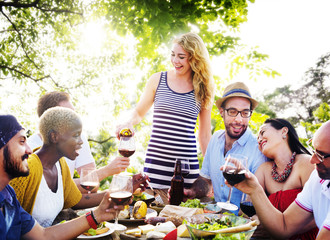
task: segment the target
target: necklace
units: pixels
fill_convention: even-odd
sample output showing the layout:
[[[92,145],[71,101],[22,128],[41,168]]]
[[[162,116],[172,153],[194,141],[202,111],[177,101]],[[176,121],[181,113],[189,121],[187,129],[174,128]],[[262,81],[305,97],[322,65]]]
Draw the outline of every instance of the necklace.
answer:
[[[273,165],[271,175],[274,180],[278,182],[284,182],[290,174],[292,170],[294,159],[295,161],[296,152],[294,152],[289,162],[282,173],[280,175],[276,170],[277,166],[274,161]]]

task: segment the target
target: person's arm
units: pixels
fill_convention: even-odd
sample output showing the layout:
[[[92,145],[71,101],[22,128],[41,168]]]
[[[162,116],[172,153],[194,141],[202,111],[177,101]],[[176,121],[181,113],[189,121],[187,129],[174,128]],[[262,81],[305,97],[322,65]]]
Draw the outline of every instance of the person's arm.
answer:
[[[103,192],[94,193],[90,193],[82,194],[82,198],[80,200],[76,205],[71,208],[75,209],[81,209],[94,207],[98,205],[100,203],[104,196],[107,191],[103,191]]]
[[[122,128],[126,128],[126,127],[130,128],[134,133],[133,126],[137,124],[141,121],[153,104],[156,91],[157,88],[160,80],[160,74],[162,73],[157,73],[152,75],[147,83],[144,91],[136,107],[133,111],[131,116],[130,116],[129,120],[124,123],[117,126],[116,129],[116,135],[118,139],[119,137],[119,133]]]
[[[113,160],[107,165],[98,169],[95,169],[95,171],[97,174],[99,181],[100,181],[109,176],[122,172],[128,167],[130,163],[130,159],[125,157],[117,157]],[[75,178],[74,180],[77,186],[81,193],[87,193],[88,191],[84,189],[80,186],[80,180],[79,178]],[[92,168],[92,164],[88,164],[79,168],[80,170],[84,168]],[[97,192],[98,188],[99,187],[95,187],[91,192],[93,193]],[[94,163],[94,168],[95,168],[95,164]]]
[[[23,239],[31,240],[40,239],[50,240],[55,239],[73,239],[87,230],[91,227],[88,222],[85,215],[77,218],[67,222],[60,224],[55,225],[48,228],[42,228],[37,222],[30,232],[26,233],[22,238]],[[100,205],[94,210],[94,215],[98,223],[100,223],[104,221],[108,221],[114,219],[116,211],[123,209],[123,206],[115,206],[109,199],[109,193],[106,193]]]
[[[113,160],[107,165],[96,170],[98,177],[100,181],[105,178],[112,175],[117,174],[124,171],[128,167],[130,163],[130,159],[126,157],[117,157]]]
[[[208,109],[202,108],[199,115],[199,135],[198,133],[199,142],[203,156],[205,156],[208,144],[211,138],[211,113],[212,107],[211,107]]]
[[[212,183],[210,179],[205,178],[201,176],[199,176],[194,182],[192,185],[193,186],[189,189],[184,189],[184,196],[189,199],[198,198],[200,198],[199,199],[207,196],[212,189]]]
[[[317,237],[317,240],[329,240],[330,238],[330,230],[326,229],[327,228],[322,228],[319,233]]]
[[[293,235],[301,230],[305,226],[312,221],[313,221],[313,217],[312,213],[306,211],[301,208],[294,202],[283,213],[276,209],[271,203],[268,199],[263,188],[258,182],[257,178],[250,172],[246,174],[246,180],[233,186],[237,188],[237,189],[250,195],[258,217],[264,226],[270,233],[276,237],[283,238],[287,238]]]

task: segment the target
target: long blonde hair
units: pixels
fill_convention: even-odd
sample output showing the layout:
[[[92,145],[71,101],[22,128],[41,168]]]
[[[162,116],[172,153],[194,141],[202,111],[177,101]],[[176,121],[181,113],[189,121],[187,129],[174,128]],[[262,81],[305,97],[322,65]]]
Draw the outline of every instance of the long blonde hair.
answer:
[[[191,67],[193,72],[193,85],[196,99],[201,102],[201,107],[208,108],[212,104],[213,100],[213,95],[214,83],[213,76],[211,70],[211,66],[208,52],[203,41],[197,34],[191,32],[182,35],[174,40],[174,42],[180,45],[184,50],[190,54],[189,61]]]

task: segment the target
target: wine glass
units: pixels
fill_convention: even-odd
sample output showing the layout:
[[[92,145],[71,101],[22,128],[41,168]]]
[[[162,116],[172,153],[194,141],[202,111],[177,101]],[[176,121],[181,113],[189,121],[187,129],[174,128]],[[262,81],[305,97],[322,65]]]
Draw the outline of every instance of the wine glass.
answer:
[[[136,148],[135,147],[135,140],[133,136],[121,136],[120,139],[120,141],[118,149],[119,153],[124,157],[129,157],[134,154]]]
[[[130,201],[132,197],[133,189],[133,181],[131,176],[122,174],[116,174],[118,175],[113,175],[113,177],[109,187],[110,197],[113,202],[118,205],[127,205]],[[116,214],[115,219],[114,226],[113,226],[115,230],[119,230],[121,231],[126,229],[127,228],[123,225],[118,223],[118,215],[119,211],[117,211]]]
[[[228,198],[226,202],[218,202],[217,205],[223,209],[229,210],[230,211],[234,211],[238,210],[238,207],[230,202],[232,191],[232,186],[244,180],[245,178],[245,174],[247,171],[247,157],[240,154],[229,154],[227,158],[226,159],[225,164],[223,168],[223,175],[228,182],[231,186],[229,190]]]
[[[180,159],[181,161],[181,172],[183,177],[185,178],[189,175],[190,171],[190,168],[189,159]]]
[[[98,176],[95,170],[96,169],[82,169],[80,175],[80,186],[84,189],[88,191],[88,194],[90,194],[93,189],[99,185],[99,181]]]
[[[249,217],[251,217],[256,214],[256,212],[251,200],[250,196],[248,194],[244,193],[243,192],[240,204],[240,207],[241,211]]]

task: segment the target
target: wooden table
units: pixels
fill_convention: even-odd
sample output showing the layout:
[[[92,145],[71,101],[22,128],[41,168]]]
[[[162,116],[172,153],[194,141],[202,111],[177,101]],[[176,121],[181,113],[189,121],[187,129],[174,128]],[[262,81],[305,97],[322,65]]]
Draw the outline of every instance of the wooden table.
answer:
[[[112,234],[102,237],[96,239],[99,240],[121,240],[119,239],[128,240],[143,240],[147,239],[144,236],[140,238],[136,237],[132,235],[128,235],[123,232],[114,231]],[[78,215],[74,214],[78,211],[70,209],[65,209],[67,210],[63,210],[55,222],[59,222],[63,220],[69,220],[76,217]],[[144,225],[145,223],[141,221],[132,221],[134,222],[130,222],[120,223],[127,227],[127,229],[131,229],[136,228],[141,225]],[[251,240],[261,240],[270,239],[268,238],[263,238],[258,236],[256,237],[251,238]]]

